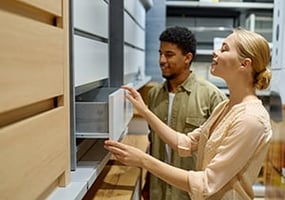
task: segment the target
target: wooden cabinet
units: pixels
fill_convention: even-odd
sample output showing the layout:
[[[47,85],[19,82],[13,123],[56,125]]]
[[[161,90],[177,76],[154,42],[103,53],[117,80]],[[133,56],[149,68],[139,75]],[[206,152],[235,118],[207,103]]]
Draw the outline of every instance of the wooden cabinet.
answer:
[[[65,186],[69,181],[70,167],[69,112],[69,76],[68,53],[68,0],[50,0],[46,1],[34,0],[21,0],[15,1],[5,0],[0,3],[0,44],[1,48],[0,59],[0,90],[1,94],[0,103],[0,158],[1,162],[0,173],[1,180],[0,187],[0,199],[44,199],[56,186]]]

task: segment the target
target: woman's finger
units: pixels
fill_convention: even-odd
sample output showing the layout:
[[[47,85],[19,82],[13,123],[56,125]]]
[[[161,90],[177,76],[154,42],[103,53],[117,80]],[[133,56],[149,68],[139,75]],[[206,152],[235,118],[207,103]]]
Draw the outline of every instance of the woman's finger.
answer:
[[[127,85],[123,85],[125,86],[120,87],[128,91],[130,95],[134,98],[138,97],[140,95],[136,89],[130,86]]]
[[[108,150],[110,152],[115,155],[124,155],[124,151],[116,147],[112,146],[104,146],[104,148]]]
[[[125,150],[126,148],[127,150],[127,145],[124,144],[113,140],[107,140],[103,143],[105,143],[105,145],[113,146],[114,147]]]

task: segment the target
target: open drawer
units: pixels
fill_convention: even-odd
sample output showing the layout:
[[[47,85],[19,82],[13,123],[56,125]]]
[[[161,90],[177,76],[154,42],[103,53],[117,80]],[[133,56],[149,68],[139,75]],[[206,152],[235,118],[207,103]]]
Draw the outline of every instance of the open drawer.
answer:
[[[101,88],[97,88],[81,95],[76,98],[76,138],[108,138],[116,140],[119,140],[120,138],[127,130],[128,123],[132,117],[132,108],[130,103],[125,98],[125,91],[122,89],[110,87],[105,87]]]

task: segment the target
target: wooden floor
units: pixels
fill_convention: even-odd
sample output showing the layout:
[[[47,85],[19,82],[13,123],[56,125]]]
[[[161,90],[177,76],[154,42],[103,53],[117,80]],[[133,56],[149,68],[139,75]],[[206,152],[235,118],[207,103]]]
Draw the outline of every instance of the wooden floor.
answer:
[[[268,155],[264,171],[265,179],[264,177],[265,193],[265,197],[264,199],[280,200],[284,200],[285,198],[285,118],[285,109],[283,106],[283,117],[282,121],[278,122],[272,121],[273,135],[270,148],[269,149]],[[282,169],[283,171],[283,177],[282,174]]]

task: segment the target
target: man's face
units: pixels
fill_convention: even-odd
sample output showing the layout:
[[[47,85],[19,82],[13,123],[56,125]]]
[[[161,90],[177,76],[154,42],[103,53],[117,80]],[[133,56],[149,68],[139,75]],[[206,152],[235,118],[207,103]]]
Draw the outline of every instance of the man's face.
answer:
[[[174,43],[167,42],[163,41],[161,41],[160,45],[159,54],[160,54],[159,58],[159,62],[162,74],[163,77],[168,80],[172,80],[177,78],[180,74],[184,73],[189,72],[189,58],[187,58],[187,56],[182,54],[182,50],[178,48],[176,44]]]

